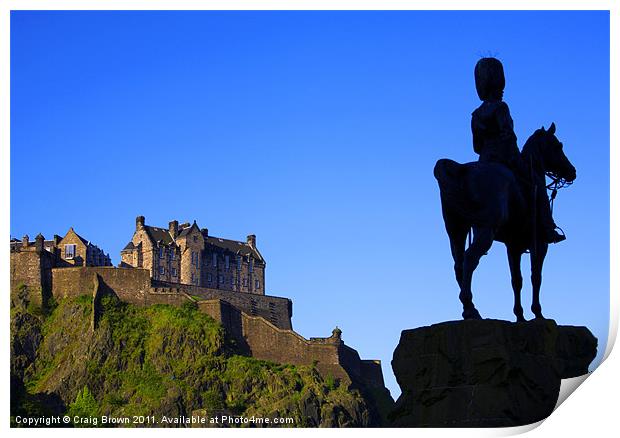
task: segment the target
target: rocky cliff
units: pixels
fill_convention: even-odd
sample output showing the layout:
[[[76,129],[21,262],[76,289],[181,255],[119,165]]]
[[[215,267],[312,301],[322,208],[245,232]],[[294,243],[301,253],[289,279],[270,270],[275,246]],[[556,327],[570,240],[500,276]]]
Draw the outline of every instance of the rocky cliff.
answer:
[[[394,426],[409,427],[491,427],[524,425],[544,419],[552,413],[558,398],[561,379],[586,374],[589,365],[596,355],[597,341],[586,327],[559,326],[552,320],[537,320],[521,323],[493,320],[468,320],[449,322],[403,331],[393,357],[392,366],[402,393],[390,418]]]
[[[47,310],[13,300],[11,312],[11,413],[13,425],[17,416],[67,415],[130,417],[134,415],[173,418],[222,415],[250,417],[284,417],[294,419],[283,426],[318,427],[376,426],[381,424],[381,414],[386,408],[379,405],[373,394],[362,389],[349,388],[329,376],[323,379],[314,366],[281,365],[243,356],[221,325],[189,304],[182,307],[163,305],[136,307],[108,297],[102,299],[102,310],[95,329],[92,324],[92,297],[66,298]],[[155,425],[189,426],[184,423]],[[255,426],[260,424],[246,423],[239,426]]]

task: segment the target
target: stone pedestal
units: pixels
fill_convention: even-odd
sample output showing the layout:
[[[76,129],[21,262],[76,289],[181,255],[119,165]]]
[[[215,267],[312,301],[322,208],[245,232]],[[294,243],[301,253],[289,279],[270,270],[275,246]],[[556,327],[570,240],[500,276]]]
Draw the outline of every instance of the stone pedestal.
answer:
[[[393,357],[392,366],[402,393],[389,417],[394,427],[496,427],[524,425],[544,419],[552,412],[558,398],[561,379],[586,374],[590,363],[596,355],[597,340],[586,327],[557,326],[553,320],[537,320],[521,323],[496,320],[469,320],[447,322],[410,330],[404,330]]]

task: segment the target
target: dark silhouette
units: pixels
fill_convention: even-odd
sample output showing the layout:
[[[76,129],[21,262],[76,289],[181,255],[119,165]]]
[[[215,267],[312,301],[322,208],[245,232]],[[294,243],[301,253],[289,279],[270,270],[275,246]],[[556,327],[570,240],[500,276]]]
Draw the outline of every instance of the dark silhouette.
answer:
[[[543,318],[539,297],[542,278],[542,265],[549,247],[536,212],[537,199],[541,189],[536,186],[545,180],[545,174],[549,173],[560,179],[572,182],[576,177],[576,170],[564,154],[562,145],[555,135],[555,126],[553,123],[548,130],[538,129],[527,141],[520,155],[522,163],[527,163],[530,173],[528,180],[518,179],[506,165],[489,161],[481,161],[463,164],[447,159],[440,159],[433,170],[440,188],[443,218],[450,241],[456,279],[459,285],[464,319],[481,319],[480,315],[473,303],[471,287],[473,273],[482,257],[490,248],[494,240],[506,243],[515,301],[513,309],[518,321],[525,321],[520,297],[522,285],[522,279],[520,267],[521,255],[530,250],[533,296],[531,310],[537,318]],[[464,250],[469,229],[473,229],[473,240],[469,248]]]
[[[501,62],[495,58],[482,58],[476,64],[474,74],[477,93],[482,103],[472,114],[471,125],[474,151],[480,156],[479,161],[502,163],[511,169],[518,178],[527,180],[532,176],[526,164],[520,159],[516,136],[508,105],[503,100],[503,93],[505,85],[504,71]],[[536,200],[536,209],[542,232],[547,243],[557,243],[565,240],[565,236],[558,233],[553,219],[546,192],[544,174],[542,180],[536,182],[537,193]]]

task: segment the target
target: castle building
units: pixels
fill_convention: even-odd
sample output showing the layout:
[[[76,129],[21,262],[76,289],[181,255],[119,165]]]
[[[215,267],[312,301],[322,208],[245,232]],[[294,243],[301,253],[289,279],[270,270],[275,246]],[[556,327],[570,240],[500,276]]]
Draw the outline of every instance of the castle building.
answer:
[[[172,283],[192,285],[208,288],[265,295],[265,269],[266,263],[256,246],[256,235],[248,235],[246,242],[225,239],[209,235],[207,228],[199,228],[196,222],[180,224],[175,220],[169,222],[168,228],[164,228],[146,225],[144,216],[137,216],[136,221],[136,228],[131,240],[121,252],[121,260],[120,267],[131,268],[141,268],[150,270],[152,280],[164,283]]]
[[[27,234],[20,240],[14,238],[10,240],[10,244],[11,252],[24,251],[40,251],[44,250],[52,254],[56,260],[66,265],[81,266],[112,266],[110,257],[96,245],[85,239],[76,233],[72,226],[63,238],[55,234],[52,240],[47,240],[40,234],[36,237],[34,242],[31,242]]]

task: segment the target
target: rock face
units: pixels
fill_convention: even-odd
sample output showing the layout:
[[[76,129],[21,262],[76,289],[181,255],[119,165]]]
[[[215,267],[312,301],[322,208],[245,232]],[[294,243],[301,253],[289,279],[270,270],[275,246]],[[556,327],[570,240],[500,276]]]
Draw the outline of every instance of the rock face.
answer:
[[[557,326],[553,320],[537,320],[521,323],[496,320],[468,320],[447,322],[410,330],[404,330],[393,356],[392,366],[402,393],[389,417],[394,427],[494,427],[523,425],[542,420],[552,413],[558,398],[561,379],[586,374],[590,363],[596,355],[597,340],[586,327]]]

